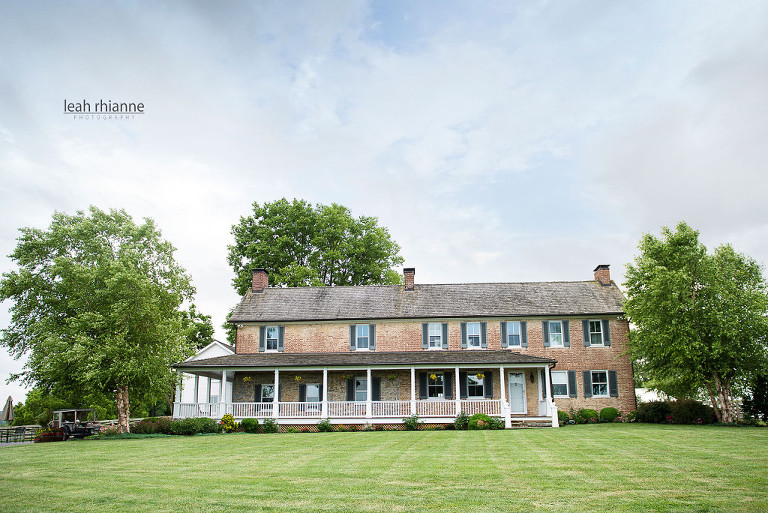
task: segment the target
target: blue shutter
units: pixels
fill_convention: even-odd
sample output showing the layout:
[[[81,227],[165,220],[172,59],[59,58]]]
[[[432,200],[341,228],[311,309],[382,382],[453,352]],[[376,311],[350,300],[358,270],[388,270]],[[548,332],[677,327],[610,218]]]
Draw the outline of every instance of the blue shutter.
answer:
[[[480,326],[481,348],[487,348],[487,336],[486,338],[487,329],[486,322],[482,322],[481,321]]]
[[[521,347],[526,348],[528,347],[527,330],[527,322],[525,321],[521,321],[520,323],[521,341]]]
[[[319,389],[319,400],[322,401],[323,401],[323,385],[321,384],[320,383],[318,387]]]
[[[381,401],[381,377],[372,377],[372,396],[371,401]]]
[[[260,384],[255,384],[254,402],[262,402],[262,385]]]
[[[445,349],[449,349],[448,332],[448,323],[443,323],[442,326],[442,348]]]
[[[484,373],[484,394],[486,398],[493,399],[493,376],[491,370],[485,370]]]
[[[356,349],[356,325],[350,325],[350,351],[355,351]]]
[[[376,341],[375,330],[376,325],[374,324],[370,324],[369,327],[369,350],[373,351],[374,349],[375,351],[375,345]]]
[[[508,346],[507,333],[507,323],[503,321],[500,323],[501,343],[501,347],[503,348],[507,348]]]
[[[591,371],[583,370],[583,375],[584,397],[587,398],[592,397],[592,388],[591,375]]]
[[[428,328],[428,323],[423,323],[422,326],[422,349],[427,349],[429,348],[428,339],[429,341]]]
[[[453,399],[453,392],[452,373],[446,372],[444,375],[444,399]]]
[[[466,322],[462,322],[461,324],[460,322],[461,330],[461,348],[466,350],[467,346],[467,331]]]
[[[278,351],[280,352],[284,352],[284,339],[285,327],[283,326],[279,326],[278,329]]]
[[[603,342],[605,346],[609,346],[611,345],[609,325],[609,321],[608,319],[604,319],[603,321],[602,319]]]
[[[465,399],[468,397],[467,376],[467,372],[460,372],[459,376],[460,384],[459,382],[460,396],[461,399]]]
[[[608,377],[609,393],[610,397],[618,397],[618,390],[617,375],[616,371],[610,370],[608,372]]]
[[[568,371],[568,379],[569,397],[576,398],[577,396],[576,371]]]
[[[589,327],[589,321],[587,320],[583,320],[582,323],[583,333],[583,337],[584,341],[583,342],[585,347],[589,347],[591,344],[590,334]]]
[[[427,399],[428,395],[427,386],[427,372],[419,373],[419,399]]]
[[[355,378],[351,378],[347,380],[347,401],[354,401],[355,399]]]
[[[542,398],[545,399],[547,398],[546,381],[545,370],[543,370],[539,372],[539,378],[541,386],[542,392]]]
[[[265,350],[266,328],[265,326],[260,326],[259,331],[259,352],[264,352]]]
[[[570,347],[569,325],[569,321],[563,319],[562,324],[563,337],[564,343],[564,347]]]
[[[543,321],[542,323],[543,337],[543,343],[544,347],[550,347],[549,334],[549,322],[547,321]]]

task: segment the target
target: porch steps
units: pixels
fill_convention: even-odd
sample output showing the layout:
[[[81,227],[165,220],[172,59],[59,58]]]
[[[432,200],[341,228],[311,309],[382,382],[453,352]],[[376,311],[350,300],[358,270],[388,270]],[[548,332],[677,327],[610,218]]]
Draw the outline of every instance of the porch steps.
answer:
[[[552,427],[552,421],[550,418],[534,419],[519,419],[511,418],[511,429],[536,428],[545,428]]]

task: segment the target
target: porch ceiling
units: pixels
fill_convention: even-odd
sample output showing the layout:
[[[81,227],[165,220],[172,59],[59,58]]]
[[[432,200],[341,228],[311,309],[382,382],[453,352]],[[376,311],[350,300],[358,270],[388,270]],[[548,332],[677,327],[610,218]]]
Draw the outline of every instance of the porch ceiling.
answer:
[[[315,353],[275,353],[237,354],[179,363],[174,367],[180,370],[214,368],[247,368],[266,367],[270,368],[289,367],[336,367],[432,365],[495,365],[524,364],[543,365],[557,363],[555,359],[526,355],[507,350],[477,350],[447,351],[434,351],[384,352]]]

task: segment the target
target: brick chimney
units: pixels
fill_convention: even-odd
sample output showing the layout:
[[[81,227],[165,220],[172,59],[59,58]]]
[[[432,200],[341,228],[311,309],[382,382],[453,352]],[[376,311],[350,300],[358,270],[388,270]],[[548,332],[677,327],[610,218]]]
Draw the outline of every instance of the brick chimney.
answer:
[[[269,282],[268,273],[267,269],[261,268],[252,268],[252,292],[257,293],[263,293],[267,287]]]
[[[594,270],[594,279],[599,282],[603,286],[610,286],[611,284],[610,272],[609,268],[610,266],[606,264],[602,264],[597,266]]]
[[[403,268],[404,282],[404,287],[406,291],[414,291],[414,286],[415,268]]]

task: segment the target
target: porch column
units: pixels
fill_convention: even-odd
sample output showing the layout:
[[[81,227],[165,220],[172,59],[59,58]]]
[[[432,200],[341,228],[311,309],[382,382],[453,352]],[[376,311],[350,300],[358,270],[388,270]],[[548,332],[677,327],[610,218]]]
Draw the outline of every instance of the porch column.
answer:
[[[276,420],[279,416],[279,369],[276,368],[274,378],[273,401],[273,416]]]
[[[553,397],[551,383],[551,379],[549,365],[544,368],[545,379],[545,383],[547,395],[547,401],[548,411],[551,416],[552,420],[552,427],[559,427],[559,422],[557,412],[557,408],[554,402]]]
[[[501,403],[502,413],[504,417],[505,423],[505,428],[510,430],[511,426],[511,418],[509,405],[507,401],[506,387],[505,370],[503,366],[500,366],[499,370],[500,372],[500,383]]]
[[[328,418],[328,402],[327,398],[328,394],[328,373],[327,368],[323,368],[323,381],[322,385],[323,393],[321,411],[321,418]]]
[[[195,377],[194,384],[194,401],[192,401],[196,404],[199,403],[199,380],[200,376],[196,374],[193,376]]]
[[[176,400],[174,402],[173,417],[177,419],[180,415],[181,405],[181,395],[182,391],[181,387],[182,373],[177,370]]]
[[[371,368],[367,368],[366,381],[367,388],[366,391],[366,418],[372,418],[372,387],[371,374],[372,376]]]
[[[455,394],[456,414],[457,417],[462,411],[461,404],[461,399],[460,392],[461,388],[460,383],[460,375],[459,368],[455,367]]]
[[[411,415],[416,415],[415,382],[415,368],[411,367]]]
[[[222,373],[222,377],[220,383],[219,406],[219,417],[223,417],[224,414],[226,414],[226,391],[227,375],[227,371],[223,369]]]

